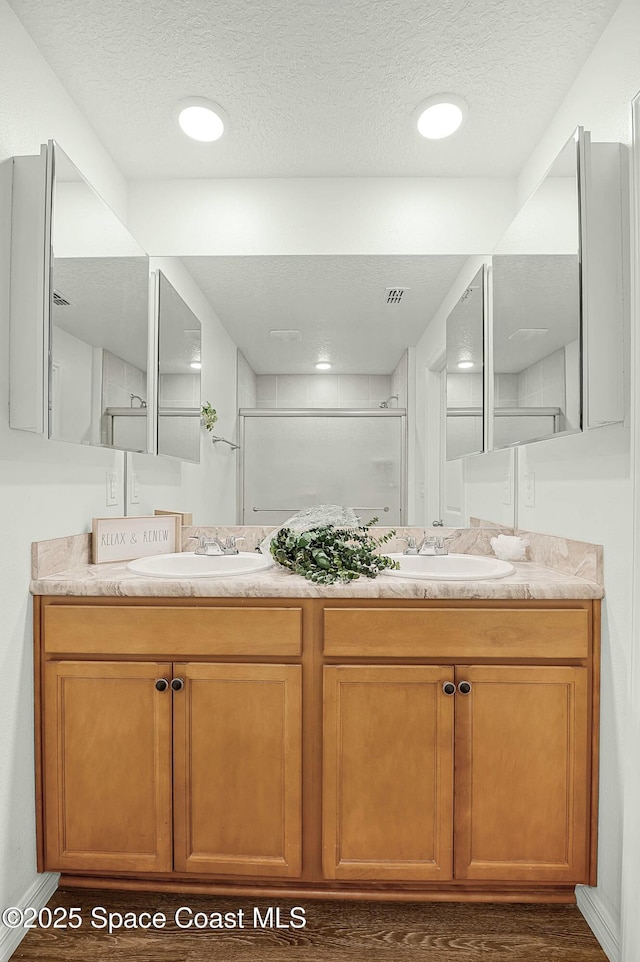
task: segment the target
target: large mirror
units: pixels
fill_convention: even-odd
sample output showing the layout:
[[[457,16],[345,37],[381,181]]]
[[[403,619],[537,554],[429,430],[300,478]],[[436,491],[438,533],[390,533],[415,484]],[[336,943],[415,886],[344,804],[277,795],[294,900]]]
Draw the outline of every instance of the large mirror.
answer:
[[[493,372],[492,448],[496,449],[580,431],[582,423],[581,400],[581,306],[579,170],[581,135],[577,131],[563,149],[540,185],[522,209],[496,248],[490,269],[492,314]]]
[[[157,294],[158,312],[158,420],[157,451],[159,455],[195,462],[200,461],[201,363],[201,326],[199,321],[161,271],[159,271]]]
[[[52,251],[51,278],[49,397],[49,436],[54,439],[140,452],[149,452],[148,334],[149,268],[147,256],[109,207],[104,203],[57,144],[48,145],[53,157]]]
[[[446,460],[450,461],[481,453],[484,449],[484,266],[476,274],[447,318],[446,337]]]

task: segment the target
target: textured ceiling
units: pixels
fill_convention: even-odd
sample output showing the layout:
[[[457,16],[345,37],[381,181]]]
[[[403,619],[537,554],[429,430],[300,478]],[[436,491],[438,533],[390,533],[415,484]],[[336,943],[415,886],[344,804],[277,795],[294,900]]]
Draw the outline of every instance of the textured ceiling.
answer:
[[[102,347],[144,371],[147,366],[148,293],[148,262],[146,258],[135,257],[107,258],[56,258],[53,263],[52,280],[53,289],[69,302],[69,306],[53,308],[53,324],[94,347]]]
[[[132,179],[207,177],[374,176],[514,176],[545,129],[620,0],[440,0],[436,3],[398,0],[196,0],[8,0],[125,175]],[[422,99],[444,90],[466,97],[471,112],[465,127],[449,141],[424,141],[411,127],[412,112]],[[229,135],[216,144],[191,143],[176,129],[171,112],[177,100],[197,94],[220,102],[232,120]]]
[[[183,261],[256,374],[315,373],[315,361],[326,358],[333,363],[333,374],[391,374],[405,348],[417,343],[465,263],[466,256],[261,256],[253,257],[186,257]],[[271,329],[300,329],[303,341],[282,343],[269,337]],[[387,287],[409,287],[399,305],[386,305]]]

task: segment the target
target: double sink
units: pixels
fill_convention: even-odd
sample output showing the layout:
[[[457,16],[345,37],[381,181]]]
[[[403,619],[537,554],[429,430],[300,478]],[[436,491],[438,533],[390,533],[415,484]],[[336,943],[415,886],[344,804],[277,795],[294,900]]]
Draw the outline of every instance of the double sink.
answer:
[[[273,564],[271,559],[258,552],[240,552],[236,554],[218,555],[197,554],[192,551],[146,557],[131,562],[126,566],[131,573],[145,577],[184,580],[238,576],[253,574],[270,568]],[[385,571],[383,576],[417,579],[449,581],[483,580],[504,578],[514,573],[515,569],[511,564],[493,557],[461,554],[431,555],[390,554],[391,558],[399,564],[399,569]]]

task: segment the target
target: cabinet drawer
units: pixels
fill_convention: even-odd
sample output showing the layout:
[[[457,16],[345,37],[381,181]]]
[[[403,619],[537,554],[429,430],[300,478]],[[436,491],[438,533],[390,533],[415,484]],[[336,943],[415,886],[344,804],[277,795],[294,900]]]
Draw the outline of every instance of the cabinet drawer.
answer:
[[[327,608],[324,613],[324,652],[326,656],[347,657],[430,657],[453,659],[484,658],[504,658],[587,659],[589,650],[590,613],[587,608],[555,609],[415,608]]]
[[[242,608],[222,607],[118,606],[50,605],[44,608],[45,651],[52,654],[79,653],[85,654],[146,655],[180,657],[184,655],[253,655],[296,656],[301,653],[301,608]]]

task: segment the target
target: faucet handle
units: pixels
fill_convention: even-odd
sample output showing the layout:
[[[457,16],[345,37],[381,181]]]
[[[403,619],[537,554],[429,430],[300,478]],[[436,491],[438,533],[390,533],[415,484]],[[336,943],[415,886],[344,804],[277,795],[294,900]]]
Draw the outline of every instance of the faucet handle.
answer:
[[[208,542],[206,536],[202,535],[196,536],[189,536],[188,540],[194,540],[198,541],[198,547],[202,549],[205,548]]]
[[[237,542],[247,540],[243,537],[238,537],[231,535],[226,537],[223,545],[223,549],[225,553],[232,554],[238,554]]]
[[[404,554],[418,554],[418,546],[416,540],[414,536],[397,536],[397,540],[406,540],[406,546]]]

